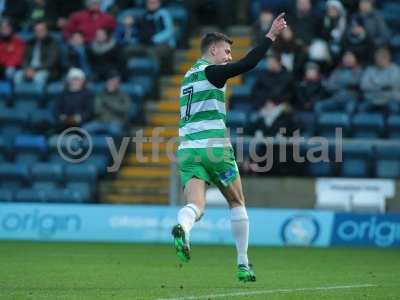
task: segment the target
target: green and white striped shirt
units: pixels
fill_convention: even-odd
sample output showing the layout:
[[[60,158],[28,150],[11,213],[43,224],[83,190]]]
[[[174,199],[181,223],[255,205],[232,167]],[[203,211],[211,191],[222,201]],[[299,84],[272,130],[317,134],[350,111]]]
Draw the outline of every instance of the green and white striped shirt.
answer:
[[[201,58],[190,68],[183,78],[180,93],[180,107],[179,138],[180,142],[179,149],[190,148],[227,147],[231,146],[227,133],[226,122],[225,86],[222,88],[217,88],[206,79],[205,68],[211,64],[209,62]]]

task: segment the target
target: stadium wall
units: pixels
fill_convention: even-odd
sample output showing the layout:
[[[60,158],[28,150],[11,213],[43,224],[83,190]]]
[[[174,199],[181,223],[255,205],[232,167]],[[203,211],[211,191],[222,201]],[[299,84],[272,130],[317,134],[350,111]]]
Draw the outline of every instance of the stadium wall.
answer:
[[[35,204],[0,204],[0,240],[67,241],[86,241],[164,243],[170,242],[170,229],[176,221],[177,208],[166,206],[89,205]],[[251,232],[250,239],[252,245],[285,246],[313,246],[317,247],[340,246],[355,246],[400,247],[400,214],[355,214],[310,210],[272,209],[250,208],[248,211],[251,222]],[[234,244],[230,229],[229,213],[227,209],[219,208],[209,208],[201,221],[196,225],[192,235],[192,243],[202,244]]]

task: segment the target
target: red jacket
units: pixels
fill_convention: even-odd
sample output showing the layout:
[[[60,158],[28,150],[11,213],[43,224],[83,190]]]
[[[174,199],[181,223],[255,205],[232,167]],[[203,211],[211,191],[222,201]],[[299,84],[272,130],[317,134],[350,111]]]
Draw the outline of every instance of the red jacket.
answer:
[[[25,51],[25,43],[22,39],[15,35],[13,35],[9,41],[0,40],[0,65],[6,67],[17,67],[21,66],[23,58]]]
[[[101,28],[109,29],[113,30],[116,26],[116,20],[111,16],[101,11],[93,11],[86,9],[87,10],[82,10],[75,13],[70,16],[67,23],[64,28],[64,35],[67,40],[74,32],[82,32],[84,36],[85,41],[88,42],[92,41],[94,37],[97,30]]]

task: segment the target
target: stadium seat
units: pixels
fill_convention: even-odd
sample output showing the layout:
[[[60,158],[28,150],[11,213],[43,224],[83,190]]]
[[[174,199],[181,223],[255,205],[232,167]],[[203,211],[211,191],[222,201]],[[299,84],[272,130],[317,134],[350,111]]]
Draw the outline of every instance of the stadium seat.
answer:
[[[104,89],[104,85],[105,86],[104,82],[92,82],[88,84],[88,88],[92,93],[97,94],[101,93]]]
[[[68,182],[84,182],[88,183],[95,184],[97,180],[97,172],[95,166],[91,164],[87,164],[83,163],[84,164],[69,164],[65,166],[65,181]]]
[[[322,136],[330,138],[334,138],[336,134],[336,129],[341,129],[343,137],[348,135],[348,131],[350,127],[350,119],[348,114],[344,113],[339,113],[333,112],[331,113],[323,113],[318,117],[317,125],[318,133]]]
[[[138,98],[141,99],[144,97],[144,88],[138,84],[126,83],[124,83],[120,85],[121,91],[122,91],[126,93],[131,97],[132,101],[134,101]]]
[[[244,128],[247,124],[247,115],[245,112],[241,111],[233,110],[227,116],[227,126],[233,129],[241,127]]]
[[[359,113],[354,115],[352,119],[352,133],[353,137],[358,138],[378,138],[382,136],[385,128],[384,117],[382,114],[376,113]]]
[[[2,187],[8,188],[12,188],[12,189],[21,187],[29,182],[29,171],[28,166],[22,164],[16,163],[6,163],[0,163],[0,183]]]
[[[343,143],[343,161],[341,164],[340,175],[344,177],[361,177],[359,178],[371,177],[371,162],[373,150],[373,147],[371,143],[356,143]]]
[[[388,138],[393,139],[400,139],[400,115],[392,115],[388,117],[387,122],[387,132]]]
[[[136,57],[128,60],[127,66],[130,76],[130,77],[138,75],[142,76],[145,75],[156,76],[159,72],[159,67],[157,62],[150,58],[144,57]]]
[[[16,96],[19,97],[33,97],[37,99],[41,98],[44,94],[44,86],[38,84],[33,82],[22,82],[20,83],[15,85],[14,91]]]
[[[43,190],[29,189],[21,189],[17,191],[16,192],[14,198],[15,203],[16,202],[22,202],[26,203],[33,202],[43,202],[46,200],[47,196],[47,192]]]
[[[30,123],[31,127],[36,129],[42,132],[47,130],[53,127],[55,123],[55,119],[54,114],[50,109],[35,109],[31,114],[30,119]]]
[[[375,156],[376,154],[375,163],[375,176],[379,178],[400,178],[400,145],[396,144],[384,144],[378,143],[375,147]]]
[[[46,88],[46,95],[47,97],[52,99],[57,97],[58,96],[63,92],[65,85],[66,84],[62,81],[56,81],[48,84]]]
[[[0,136],[0,162],[2,162],[6,160],[8,156],[9,152],[9,148],[8,145],[9,145],[4,137]]]
[[[235,107],[237,104],[242,103],[250,103],[251,89],[251,87],[247,85],[238,85],[240,86],[235,86],[232,88],[232,92],[230,100],[230,103],[231,107]]]
[[[10,82],[6,81],[0,81],[0,102],[6,102],[10,100],[12,93],[12,87]]]
[[[1,188],[0,191],[0,202],[12,202],[14,197],[14,194],[12,190],[5,188]]]
[[[47,143],[45,137],[41,135],[18,135],[15,140],[14,145],[16,156],[16,161],[27,164],[31,164],[40,160],[47,152]]]
[[[91,199],[94,189],[89,183],[83,182],[67,182],[66,184],[66,188],[70,191],[74,191],[75,193],[74,197],[81,200],[76,200],[74,201],[83,202],[90,202],[93,200]]]
[[[34,182],[56,182],[61,183],[63,178],[64,172],[63,165],[59,164],[51,163],[37,163],[31,166],[31,170],[32,178]]]
[[[137,85],[140,85],[143,89],[145,96],[155,96],[151,93],[154,91],[154,79],[150,76],[139,76],[135,75],[137,76],[132,76],[130,79],[131,82]]]
[[[45,201],[51,203],[79,203],[88,202],[88,200],[87,196],[81,193],[81,191],[67,188],[59,188],[54,190],[50,193],[46,194]]]
[[[305,111],[299,111],[294,114],[293,118],[296,125],[299,128],[300,132],[299,132],[301,136],[308,137],[314,136],[315,132],[315,117],[314,113]]]
[[[336,171],[335,168],[336,165],[334,153],[335,149],[333,146],[328,146],[328,147],[323,154],[321,147],[321,144],[315,144],[310,142],[300,143],[300,151],[301,155],[305,160],[305,174],[309,176],[316,177],[330,177],[334,176]],[[325,153],[329,154],[327,158],[323,157]]]

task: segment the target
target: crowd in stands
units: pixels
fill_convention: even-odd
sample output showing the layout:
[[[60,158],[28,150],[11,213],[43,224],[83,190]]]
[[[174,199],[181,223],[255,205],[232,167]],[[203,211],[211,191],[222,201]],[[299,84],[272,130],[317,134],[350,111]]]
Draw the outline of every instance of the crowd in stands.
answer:
[[[244,85],[232,93],[231,108],[253,113],[249,121],[248,134],[262,133],[266,136],[277,135],[279,127],[295,128],[302,127],[315,127],[314,134],[320,133],[317,124],[311,122],[303,124],[304,119],[318,119],[321,114],[331,112],[347,113],[350,118],[357,113],[379,113],[385,118],[398,112],[400,103],[400,49],[399,45],[400,27],[400,18],[391,18],[394,12],[400,12],[400,5],[394,1],[354,0],[331,0],[325,1],[297,0],[295,1],[253,1],[261,11],[253,25],[253,43],[256,44],[267,32],[275,15],[283,9],[287,11],[288,27],[274,44],[265,61],[261,62],[256,70],[244,76]],[[384,133],[377,138],[386,137]]]

